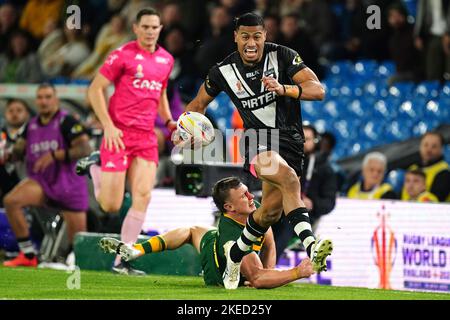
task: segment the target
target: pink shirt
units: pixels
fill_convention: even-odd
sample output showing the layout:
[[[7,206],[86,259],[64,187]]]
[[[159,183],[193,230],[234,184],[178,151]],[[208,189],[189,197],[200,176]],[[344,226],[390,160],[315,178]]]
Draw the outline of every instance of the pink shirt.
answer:
[[[109,107],[108,111],[114,124],[121,129],[125,129],[129,128],[141,131],[153,131],[155,120],[158,114],[158,109],[161,93],[167,87],[168,79],[173,67],[174,61],[173,57],[164,49],[158,45],[154,54],[144,50],[139,47],[137,41],[131,41],[110,53],[104,64],[99,70],[101,74],[114,83],[115,91],[109,102]]]

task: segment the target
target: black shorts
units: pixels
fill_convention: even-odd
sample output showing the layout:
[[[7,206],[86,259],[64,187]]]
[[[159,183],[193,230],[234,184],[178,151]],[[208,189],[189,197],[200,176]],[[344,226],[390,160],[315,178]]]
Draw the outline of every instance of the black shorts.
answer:
[[[253,174],[251,168],[251,162],[255,156],[262,152],[269,151],[269,150],[276,151],[288,164],[296,173],[301,178],[303,170],[305,156],[303,147],[304,143],[304,139],[300,133],[296,131],[266,130],[261,130],[249,132],[251,130],[247,130],[244,137],[240,139],[240,152],[245,156],[244,170]]]

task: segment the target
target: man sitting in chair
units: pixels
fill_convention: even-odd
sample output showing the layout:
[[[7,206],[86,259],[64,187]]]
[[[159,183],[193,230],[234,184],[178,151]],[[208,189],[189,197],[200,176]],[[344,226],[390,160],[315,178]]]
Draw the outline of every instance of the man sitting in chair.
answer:
[[[88,188],[84,177],[79,177],[74,170],[77,159],[87,156],[91,151],[88,135],[78,121],[59,108],[59,103],[55,88],[50,84],[41,84],[37,90],[36,104],[38,111],[38,115],[30,120],[22,135],[15,144],[9,159],[14,160],[25,158],[27,177],[4,197],[4,204],[9,222],[18,242],[20,253],[15,259],[4,262],[4,266],[12,267],[23,266],[36,267],[38,263],[36,252],[30,239],[29,228],[24,214],[23,209],[30,206],[39,207],[49,206],[60,209],[67,225],[69,241],[71,244],[75,233],[86,230],[86,211],[88,207]]]

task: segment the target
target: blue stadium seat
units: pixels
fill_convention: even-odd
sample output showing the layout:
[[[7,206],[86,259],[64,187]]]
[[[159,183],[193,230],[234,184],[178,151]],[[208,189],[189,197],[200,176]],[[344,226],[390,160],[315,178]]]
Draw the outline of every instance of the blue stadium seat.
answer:
[[[327,75],[331,77],[335,76],[348,78],[353,72],[354,67],[353,63],[349,60],[340,60],[342,61],[337,61],[333,63],[331,63],[328,69]]]
[[[364,90],[363,88],[364,96],[366,96],[373,97],[379,99],[377,98],[387,97],[388,93],[388,89],[386,83],[382,81],[378,80],[369,80],[364,86]]]
[[[450,145],[448,144],[447,144],[444,149],[444,157],[446,162],[449,163],[450,163]]]
[[[394,84],[389,88],[389,96],[403,99],[407,99],[411,98],[414,87],[414,83],[412,82],[398,82]]]
[[[353,140],[356,138],[359,127],[359,123],[356,123],[359,121],[345,120],[341,120],[337,121],[334,121],[332,125],[333,127],[332,133],[336,135],[337,142],[338,141],[344,141]]]
[[[411,137],[412,133],[412,127],[414,123],[410,120],[402,121],[397,120],[393,120],[386,125],[385,136],[385,141],[392,142],[400,141],[405,140]]]
[[[386,180],[386,182],[393,186],[394,191],[398,194],[401,192],[403,186],[405,173],[405,170],[401,169],[393,169],[395,170],[391,170],[387,175]]]
[[[341,106],[340,105],[339,100],[329,100],[323,105],[323,109],[325,117],[330,117],[335,119],[339,117],[342,113],[343,111]]]
[[[403,119],[412,120],[414,121],[418,119],[422,116],[422,109],[420,106],[412,104],[414,102],[410,100],[406,100],[402,103],[401,103],[398,109],[398,113],[397,117]]]
[[[212,117],[216,122],[220,130],[224,130],[231,127],[231,119],[234,108],[233,104],[229,98],[225,93],[220,93],[209,105],[207,111],[208,115]]]
[[[301,103],[302,113],[302,117],[306,120],[313,122],[319,118],[323,117],[324,112],[323,109],[323,105],[324,103],[320,101],[302,101]]]
[[[450,114],[449,105],[444,99],[444,102],[440,101],[433,100],[429,100],[425,105],[423,109],[423,115],[426,120],[431,120],[429,121],[435,120],[442,123],[450,123]]]
[[[330,120],[329,119],[321,118],[323,119],[318,119],[313,122],[313,124],[316,130],[320,133],[322,133],[326,131],[332,131],[332,125]]]
[[[412,131],[413,136],[417,137],[421,136],[427,132],[432,130],[438,126],[439,124],[439,122],[435,120],[420,120],[413,126]]]
[[[446,103],[450,103],[450,81],[446,81],[448,82],[445,82],[440,92],[440,100],[443,100],[448,102]]]
[[[434,99],[438,97],[440,89],[440,85],[439,81],[425,81],[420,83],[416,86],[416,87],[414,91],[414,96],[417,97],[422,97],[426,99]]]
[[[350,119],[355,119],[355,118],[359,119],[364,117],[366,111],[368,110],[364,110],[362,104],[362,100],[357,99],[353,99],[350,103],[345,104],[346,108],[346,113]]]
[[[366,142],[374,142],[377,144],[383,144],[384,136],[384,121],[368,120],[365,124],[364,123],[360,129],[359,139]]]
[[[408,17],[410,17],[414,19],[415,21],[417,9],[417,0],[402,0],[403,3],[407,9],[408,13]],[[411,21],[411,23],[414,23],[414,21]]]
[[[388,107],[386,100],[382,99],[380,99],[374,103],[372,113],[372,117],[375,119],[383,119],[387,120],[395,118],[397,114],[397,110],[393,109],[389,110]]]
[[[376,71],[376,76],[380,78],[387,78],[391,76],[395,73],[396,68],[394,62],[392,61],[384,61],[380,63]]]
[[[360,60],[355,63],[353,70],[353,73],[356,77],[365,79],[370,78],[375,74],[378,67],[378,63],[374,60]]]

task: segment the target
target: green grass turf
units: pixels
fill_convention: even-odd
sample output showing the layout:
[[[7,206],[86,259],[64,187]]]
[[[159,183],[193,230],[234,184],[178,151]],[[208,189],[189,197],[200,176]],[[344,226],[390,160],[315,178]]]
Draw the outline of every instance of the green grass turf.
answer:
[[[268,290],[258,290],[251,288],[240,288],[236,290],[227,290],[217,287],[205,287],[201,277],[149,275],[145,277],[131,277],[111,274],[107,272],[81,271],[80,289],[69,290],[66,285],[67,280],[70,275],[66,272],[46,269],[16,268],[8,268],[0,267],[0,299],[129,299],[176,300],[195,299],[206,300],[210,299],[219,300],[237,300],[241,299],[274,300],[296,299],[315,300],[325,299],[366,300],[406,300],[413,299],[430,300],[443,299],[450,300],[450,294],[429,293],[342,287],[323,286],[310,284],[292,284],[279,288]]]

